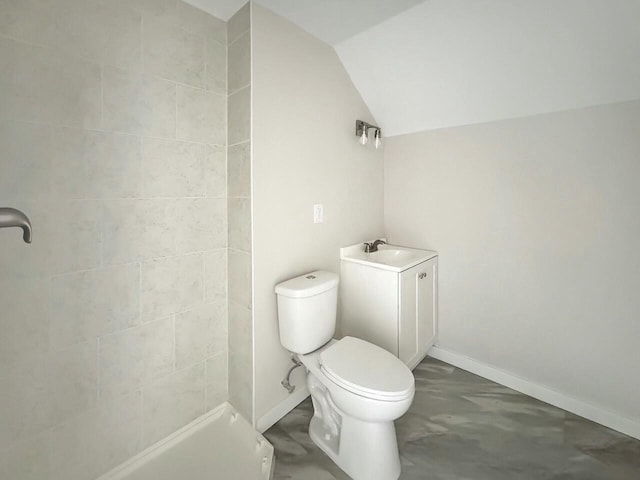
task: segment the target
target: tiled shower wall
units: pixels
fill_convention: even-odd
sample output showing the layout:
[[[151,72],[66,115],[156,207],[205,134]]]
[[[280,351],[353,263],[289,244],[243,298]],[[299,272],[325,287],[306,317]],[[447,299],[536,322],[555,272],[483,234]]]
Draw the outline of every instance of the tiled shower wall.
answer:
[[[247,4],[229,21],[228,34],[228,105],[229,111],[228,162],[229,268],[229,400],[247,419],[253,419],[253,337],[252,314],[252,247],[251,224],[251,67],[250,14],[251,4]]]
[[[226,23],[175,0],[2,0],[0,7],[0,205],[21,208],[31,217],[34,229],[32,246],[23,243],[18,229],[0,229],[0,479],[92,479],[227,399],[227,247],[226,116],[227,112]],[[231,254],[232,268],[238,268],[235,254]],[[241,183],[230,181],[235,194]]]

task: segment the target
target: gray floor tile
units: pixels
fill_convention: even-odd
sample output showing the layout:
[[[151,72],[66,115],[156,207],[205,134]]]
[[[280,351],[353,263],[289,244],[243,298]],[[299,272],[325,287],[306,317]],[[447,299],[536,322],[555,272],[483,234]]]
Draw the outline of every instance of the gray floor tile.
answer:
[[[640,480],[640,441],[636,440],[492,382],[434,359],[427,358],[413,371],[416,378],[416,395],[411,408],[396,424],[402,467],[401,480]],[[274,444],[276,455],[275,480],[346,480],[350,479],[309,439],[307,428],[313,412],[311,400],[307,399],[264,434]]]

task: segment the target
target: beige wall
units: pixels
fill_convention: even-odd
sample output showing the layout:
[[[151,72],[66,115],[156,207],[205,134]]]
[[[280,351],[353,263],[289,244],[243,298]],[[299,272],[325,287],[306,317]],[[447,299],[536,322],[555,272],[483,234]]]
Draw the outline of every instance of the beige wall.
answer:
[[[252,27],[253,43],[253,197],[255,372],[255,412],[258,420],[286,399],[288,394],[279,383],[290,365],[289,355],[279,344],[274,286],[280,281],[316,269],[339,272],[339,247],[382,235],[383,201],[382,152],[360,146],[355,137],[355,119],[373,120],[333,49],[290,23],[258,5],[253,5]],[[324,204],[324,224],[314,224],[312,211],[315,203]],[[304,375],[299,370],[293,381],[300,386]]]
[[[229,268],[229,400],[248,420],[253,421],[253,341],[252,318],[251,277],[251,136],[250,128],[251,60],[250,4],[247,4],[230,19],[228,31],[229,127],[228,178],[229,250],[228,264]]]
[[[4,1],[0,10],[0,205],[22,208],[33,220],[34,244],[23,244],[18,230],[0,229],[0,479],[91,479],[226,399],[226,155],[226,24],[183,3],[160,0],[117,2],[86,0],[58,0],[54,2]]]
[[[640,421],[640,384],[635,380],[640,362],[639,282],[640,192],[640,101],[636,101],[477,125],[424,132],[388,139],[385,154],[385,228],[391,242],[439,251],[439,346],[545,386],[636,422]]]

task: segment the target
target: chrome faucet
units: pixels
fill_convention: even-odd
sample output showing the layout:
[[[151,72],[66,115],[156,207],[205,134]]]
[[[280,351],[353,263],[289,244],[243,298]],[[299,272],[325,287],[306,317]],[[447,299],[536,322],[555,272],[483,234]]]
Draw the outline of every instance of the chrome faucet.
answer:
[[[364,243],[364,252],[367,253],[373,253],[378,251],[378,249],[379,245],[383,244],[387,244],[387,242],[383,240],[379,239],[371,243]]]

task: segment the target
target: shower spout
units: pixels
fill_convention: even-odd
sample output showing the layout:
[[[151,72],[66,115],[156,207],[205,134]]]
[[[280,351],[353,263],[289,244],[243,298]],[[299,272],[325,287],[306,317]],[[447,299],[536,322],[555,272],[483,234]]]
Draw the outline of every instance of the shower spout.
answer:
[[[17,227],[22,228],[23,232],[23,240],[27,243],[31,243],[32,239],[32,227],[29,218],[22,212],[16,209],[10,208],[0,208],[0,228]]]

